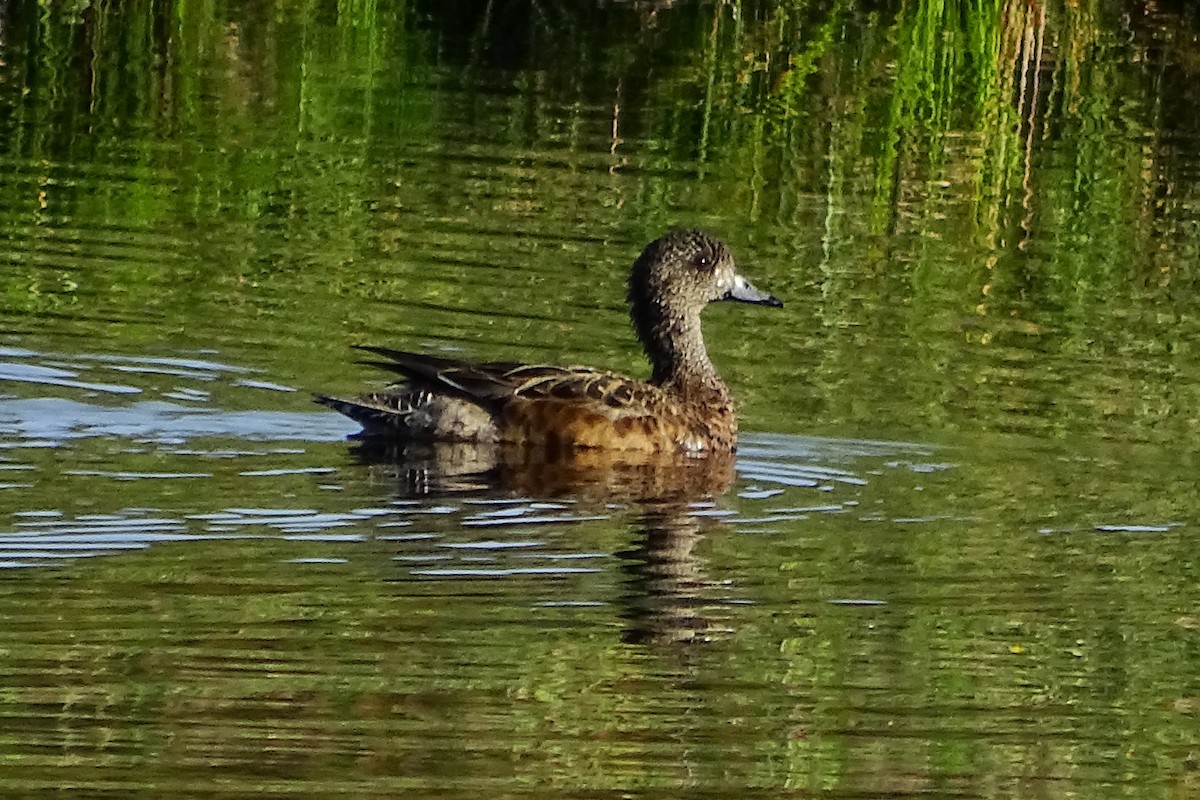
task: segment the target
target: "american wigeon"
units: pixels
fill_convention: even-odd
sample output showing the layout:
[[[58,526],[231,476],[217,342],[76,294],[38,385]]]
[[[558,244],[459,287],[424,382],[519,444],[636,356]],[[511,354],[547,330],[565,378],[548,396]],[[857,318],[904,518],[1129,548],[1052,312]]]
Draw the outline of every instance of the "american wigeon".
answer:
[[[373,364],[401,374],[406,380],[389,390],[346,399],[317,394],[315,399],[362,424],[364,435],[427,442],[449,441],[508,444],[563,450],[600,448],[648,453],[696,453],[733,450],[737,429],[734,399],[708,357],[701,330],[701,312],[711,301],[730,300],[779,307],[782,301],[756,288],[737,272],[734,260],[725,243],[699,230],[674,230],[649,244],[633,264],[627,291],[633,325],[653,368],[649,382],[598,369],[503,362],[479,363],[371,346],[358,347],[386,359]]]

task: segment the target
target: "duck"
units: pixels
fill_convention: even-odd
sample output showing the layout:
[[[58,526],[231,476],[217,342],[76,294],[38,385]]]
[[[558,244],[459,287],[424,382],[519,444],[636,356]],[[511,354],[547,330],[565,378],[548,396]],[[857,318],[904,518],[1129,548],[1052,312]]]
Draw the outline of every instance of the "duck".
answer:
[[[730,301],[781,308],[782,300],[757,288],[739,272],[730,248],[718,238],[698,229],[674,229],[647,245],[631,266],[627,295],[633,327],[652,368],[648,381],[601,369],[514,362],[479,362],[363,344],[355,348],[379,358],[366,363],[400,375],[402,380],[384,390],[346,398],[317,393],[313,400],[358,422],[363,429],[357,436],[416,443],[469,443],[487,446],[517,446],[559,453],[594,451],[691,456],[735,451],[738,426],[735,399],[709,359],[701,328],[701,313],[711,302]]]

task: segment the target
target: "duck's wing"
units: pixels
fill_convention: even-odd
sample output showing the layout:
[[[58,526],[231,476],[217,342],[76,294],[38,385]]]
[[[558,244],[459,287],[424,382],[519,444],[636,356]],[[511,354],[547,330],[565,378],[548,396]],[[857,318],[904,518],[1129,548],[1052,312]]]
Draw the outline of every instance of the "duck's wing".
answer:
[[[521,366],[517,363],[501,362],[479,363],[425,354],[415,353],[374,346],[356,346],[356,348],[383,357],[383,361],[373,360],[364,363],[400,374],[417,388],[447,393],[482,402],[495,401],[511,394],[514,381],[505,378],[506,373]]]
[[[401,374],[421,389],[449,392],[486,405],[499,404],[514,400],[526,402],[562,402],[586,407],[610,417],[633,416],[653,413],[653,408],[663,400],[663,391],[657,387],[619,374],[587,367],[521,364],[516,362],[490,362],[480,363],[372,346],[363,346],[356,348],[384,357],[386,361],[372,361],[367,363]]]
[[[612,418],[653,414],[665,401],[664,392],[659,387],[616,373],[584,367],[524,367],[513,370],[510,375],[524,379],[513,396],[528,401],[561,402],[588,409]]]

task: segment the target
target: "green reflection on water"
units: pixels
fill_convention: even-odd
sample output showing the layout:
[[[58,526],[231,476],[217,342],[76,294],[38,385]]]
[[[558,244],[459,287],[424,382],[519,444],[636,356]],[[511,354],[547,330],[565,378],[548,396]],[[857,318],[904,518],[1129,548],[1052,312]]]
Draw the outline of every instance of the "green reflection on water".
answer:
[[[1082,432],[1155,439],[1193,432],[1193,391],[1181,390],[1177,376],[1194,374],[1192,299],[1197,249],[1192,118],[1180,110],[1192,93],[1186,44],[1191,17],[1154,17],[1139,27],[1093,3],[1034,6],[1015,3],[906,4],[868,13],[850,3],[587,9],[536,20],[503,3],[488,13],[452,16],[391,4],[323,7],[85,5],[75,14],[10,10],[5,19],[2,217],[10,262],[0,285],[12,329],[33,330],[30,315],[60,317],[59,332],[101,331],[111,349],[136,349],[156,341],[273,350],[263,359],[297,366],[289,378],[336,388],[356,380],[335,364],[347,341],[441,339],[486,357],[523,351],[636,371],[641,363],[619,312],[625,265],[642,242],[673,222],[707,224],[730,238],[766,285],[795,301],[787,324],[750,322],[771,354],[740,339],[727,315],[711,313],[712,336],[760,428],[878,433],[917,427]]]

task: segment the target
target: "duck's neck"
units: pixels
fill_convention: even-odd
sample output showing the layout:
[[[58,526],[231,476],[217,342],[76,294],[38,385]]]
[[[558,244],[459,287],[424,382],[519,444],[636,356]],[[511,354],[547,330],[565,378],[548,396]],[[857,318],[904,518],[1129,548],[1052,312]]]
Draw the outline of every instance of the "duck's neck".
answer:
[[[632,310],[635,329],[653,366],[652,383],[686,397],[710,398],[714,395],[727,396],[728,390],[718,375],[707,353],[701,329],[699,312],[680,315],[669,314],[659,304],[645,303],[635,305]]]

